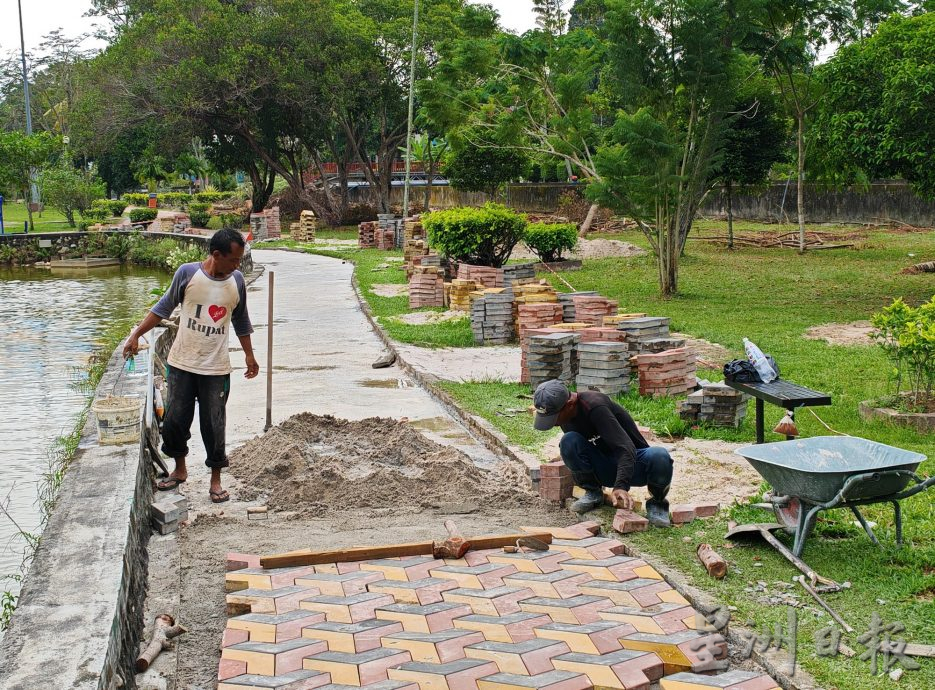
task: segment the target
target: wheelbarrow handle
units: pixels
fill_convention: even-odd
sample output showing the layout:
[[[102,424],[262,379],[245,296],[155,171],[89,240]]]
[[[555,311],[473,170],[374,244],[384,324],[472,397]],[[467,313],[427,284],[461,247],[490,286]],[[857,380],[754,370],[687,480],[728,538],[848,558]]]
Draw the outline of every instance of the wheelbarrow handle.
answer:
[[[834,499],[824,506],[831,507],[847,500],[852,490],[856,487],[866,483],[881,481],[883,478],[892,477],[907,476],[918,483],[922,480],[915,474],[907,470],[889,470],[885,471],[876,471],[853,475],[846,480],[843,486]]]

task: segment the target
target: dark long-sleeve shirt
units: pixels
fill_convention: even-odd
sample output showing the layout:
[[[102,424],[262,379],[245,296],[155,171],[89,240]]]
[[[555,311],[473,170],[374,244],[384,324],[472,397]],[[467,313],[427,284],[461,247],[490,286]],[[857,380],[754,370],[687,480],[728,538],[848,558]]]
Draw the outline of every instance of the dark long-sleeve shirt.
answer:
[[[576,431],[593,442],[604,453],[615,460],[617,464],[617,473],[614,488],[629,490],[636,459],[636,449],[649,447],[629,413],[605,394],[593,391],[578,392],[576,416],[561,427],[564,432]]]

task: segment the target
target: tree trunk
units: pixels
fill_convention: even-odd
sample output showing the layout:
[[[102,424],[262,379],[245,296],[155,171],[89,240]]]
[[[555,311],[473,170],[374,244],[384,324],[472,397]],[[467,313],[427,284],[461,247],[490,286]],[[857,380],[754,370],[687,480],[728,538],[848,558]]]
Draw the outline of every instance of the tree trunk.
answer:
[[[26,205],[28,217],[28,223],[29,231],[33,233],[35,229],[34,226],[33,212],[31,202],[31,193],[27,190],[24,194],[24,200]]]
[[[579,230],[579,237],[583,238],[586,237],[590,230],[599,207],[597,203],[593,203],[589,208],[587,215]]]
[[[798,154],[797,166],[798,170],[797,185],[797,210],[799,233],[799,252],[805,252],[805,220],[804,189],[805,167],[804,124],[805,114],[800,109],[797,114],[798,131],[797,132],[797,144]]]
[[[729,179],[726,181],[727,203],[728,233],[728,249],[732,249],[734,244],[733,220],[732,207],[732,185]]]
[[[64,214],[68,223],[69,227],[74,228],[76,227],[76,224],[74,216],[74,210],[70,209],[66,209],[65,214]]]

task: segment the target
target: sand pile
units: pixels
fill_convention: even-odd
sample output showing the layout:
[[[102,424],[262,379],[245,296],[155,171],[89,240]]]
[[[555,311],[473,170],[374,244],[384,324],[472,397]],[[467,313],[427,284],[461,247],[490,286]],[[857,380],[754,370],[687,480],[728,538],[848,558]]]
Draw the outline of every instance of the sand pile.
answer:
[[[287,420],[267,433],[248,442],[231,455],[231,471],[242,483],[241,500],[264,498],[270,508],[276,510],[325,512],[353,507],[407,507],[424,508],[442,505],[453,500],[476,503],[481,508],[525,504],[532,506],[539,500],[528,488],[528,481],[519,468],[505,464],[497,470],[489,472],[476,467],[468,457],[456,449],[442,446],[428,439],[407,424],[388,419],[373,418],[355,422],[303,413]]]

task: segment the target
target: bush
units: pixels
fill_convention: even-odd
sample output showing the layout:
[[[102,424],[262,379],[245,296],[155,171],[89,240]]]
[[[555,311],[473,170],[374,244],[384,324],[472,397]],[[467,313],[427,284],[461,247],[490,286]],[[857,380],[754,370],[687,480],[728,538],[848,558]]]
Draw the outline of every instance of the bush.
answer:
[[[539,258],[542,262],[552,262],[560,260],[564,252],[573,250],[577,243],[578,238],[576,225],[572,223],[549,224],[545,223],[533,223],[528,226],[523,238],[525,242]]]
[[[149,198],[148,194],[142,193],[126,193],[120,198],[129,205],[140,206],[147,207]]]
[[[193,198],[190,194],[178,192],[169,192],[167,193],[159,194],[157,198],[159,207],[164,207],[178,209],[184,209],[192,202]]]
[[[188,211],[193,226],[199,228],[207,228],[209,222],[211,218],[211,213],[209,212],[210,204],[193,202],[189,204]]]
[[[136,223],[152,221],[156,219],[157,215],[157,210],[148,208],[136,208],[130,211],[129,217],[132,223]]]
[[[221,227],[225,228],[240,229],[244,226],[245,222],[243,214],[235,212],[230,212],[228,213],[221,213],[219,217],[221,223]]]
[[[78,222],[78,226],[82,231],[87,230],[90,225],[104,222],[111,216],[108,209],[97,206],[85,210],[80,214],[82,219]]]
[[[127,205],[124,201],[120,200],[99,199],[92,202],[92,208],[101,208],[106,209],[110,217],[120,217],[126,209]]]
[[[878,342],[894,366],[897,401],[904,382],[908,384],[909,407],[928,411],[933,400],[933,389],[935,385],[935,296],[933,299],[917,308],[908,307],[901,299],[896,299],[893,303],[871,318],[872,325],[877,329],[873,336]]]
[[[488,203],[483,208],[458,208],[430,213],[423,218],[423,224],[428,233],[430,244],[451,259],[472,264],[499,267],[506,262],[515,246],[522,238],[527,225],[526,216],[512,211],[501,205]]]
[[[230,193],[214,191],[204,191],[202,192],[197,192],[194,196],[195,200],[202,203],[217,203],[231,196]]]

